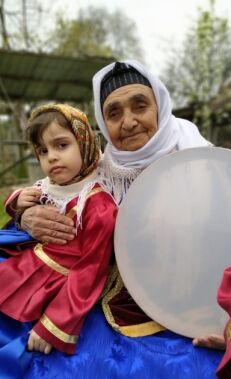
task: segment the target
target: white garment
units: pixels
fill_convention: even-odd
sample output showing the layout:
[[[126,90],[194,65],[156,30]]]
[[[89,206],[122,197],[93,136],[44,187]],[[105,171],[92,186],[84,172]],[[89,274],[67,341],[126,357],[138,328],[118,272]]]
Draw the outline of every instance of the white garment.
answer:
[[[103,117],[100,101],[100,92],[101,82],[106,73],[112,69],[115,63],[112,63],[100,70],[93,78],[93,88],[95,112],[96,121],[101,131],[108,142],[104,159],[101,165],[102,169],[102,173],[106,182],[112,181],[112,186],[111,190],[118,192],[120,187],[121,194],[118,198],[120,202],[127,189],[136,176],[146,167],[161,157],[175,150],[180,150],[193,147],[208,146],[210,143],[204,139],[199,132],[197,127],[189,121],[175,117],[172,113],[172,109],[170,97],[168,91],[163,83],[154,75],[149,72],[143,65],[136,61],[132,60],[127,60],[122,62],[133,67],[149,80],[153,90],[157,104],[158,114],[158,130],[150,140],[141,148],[135,151],[122,151],[113,146],[108,133]]]
[[[61,186],[57,184],[52,184],[49,177],[39,180],[33,185],[37,187],[43,192],[40,198],[40,203],[46,205],[52,205],[59,209],[61,214],[65,214],[67,205],[70,201],[78,196],[78,201],[76,209],[77,216],[76,231],[76,235],[79,224],[82,228],[82,212],[84,208],[85,204],[86,198],[89,193],[95,185],[95,184],[100,182],[99,181],[98,173],[95,169],[90,175],[78,182],[72,184]]]

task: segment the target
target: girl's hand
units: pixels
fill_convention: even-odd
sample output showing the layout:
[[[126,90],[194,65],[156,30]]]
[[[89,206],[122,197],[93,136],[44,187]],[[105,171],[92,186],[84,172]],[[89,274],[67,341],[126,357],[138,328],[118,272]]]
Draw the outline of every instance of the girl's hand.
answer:
[[[52,348],[52,346],[43,339],[35,332],[34,333],[33,328],[30,332],[30,335],[28,340],[28,344],[27,346],[29,351],[38,351],[45,354],[49,354],[51,352]]]
[[[40,196],[41,196],[41,192],[38,188],[32,187],[25,187],[20,193],[17,199],[16,205],[16,209],[19,210],[23,210],[27,208],[31,207],[37,204],[38,204]]]
[[[209,336],[200,337],[193,339],[193,345],[196,346],[211,348],[216,349],[225,350],[226,346],[224,337],[220,335],[213,334]]]

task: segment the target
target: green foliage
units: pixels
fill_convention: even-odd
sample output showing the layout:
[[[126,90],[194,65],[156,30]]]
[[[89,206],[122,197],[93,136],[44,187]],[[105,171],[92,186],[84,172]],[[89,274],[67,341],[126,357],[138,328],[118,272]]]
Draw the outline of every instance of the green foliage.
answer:
[[[3,204],[8,192],[8,190],[4,189],[1,188],[0,191],[1,191],[0,196],[0,228],[2,228],[10,218],[8,214],[5,211],[4,205]]]
[[[134,22],[124,15],[120,10],[110,14],[105,8],[93,7],[92,6],[80,11],[76,19],[68,20],[61,14],[57,15],[56,27],[51,36],[50,42],[54,45],[53,51],[59,54],[78,57],[83,56],[101,56],[119,58],[127,58],[131,56],[138,58],[142,58],[142,52],[139,46],[138,38],[136,37],[135,32],[136,28]]]
[[[167,66],[165,73],[165,82],[171,93],[177,108],[186,105],[193,105],[196,109],[194,122],[200,122],[201,130],[205,137],[212,140],[213,139],[212,130],[212,118],[210,102],[218,93],[224,85],[226,80],[231,76],[231,33],[227,18],[217,17],[214,9],[215,1],[210,1],[210,10],[199,10],[199,15],[195,24],[191,29],[186,38],[181,52],[174,53],[170,63]],[[215,121],[219,123],[219,117],[223,115],[218,115]]]
[[[76,57],[88,55],[91,56],[104,56],[111,57],[111,50],[107,45],[106,47],[104,43],[105,35],[104,37],[105,32],[103,22],[95,20],[94,21],[94,17],[91,21],[88,16],[86,19],[82,14],[80,11],[80,15],[78,20],[66,20],[61,14],[57,16],[56,27],[54,32],[51,37],[51,43],[54,46],[53,51],[58,54],[72,56]]]

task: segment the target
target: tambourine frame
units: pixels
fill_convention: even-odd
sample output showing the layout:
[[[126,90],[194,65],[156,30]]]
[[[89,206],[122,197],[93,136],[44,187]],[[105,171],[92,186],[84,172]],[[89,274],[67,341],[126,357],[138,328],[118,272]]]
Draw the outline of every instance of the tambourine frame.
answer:
[[[143,171],[130,187],[120,207],[115,228],[115,253],[119,270],[126,287],[134,299],[147,315],[167,328],[177,333],[190,337],[215,333],[222,333],[227,317],[226,313],[217,304],[217,292],[225,267],[231,265],[231,150],[213,147],[201,147],[188,149],[170,154],[156,161]]]

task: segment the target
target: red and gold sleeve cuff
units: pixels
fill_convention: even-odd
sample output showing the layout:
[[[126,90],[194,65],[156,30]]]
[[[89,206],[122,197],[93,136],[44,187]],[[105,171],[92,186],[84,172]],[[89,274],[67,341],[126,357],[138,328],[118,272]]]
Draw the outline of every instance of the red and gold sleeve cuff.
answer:
[[[76,345],[78,340],[78,336],[76,335],[72,335],[67,333],[62,330],[56,325],[44,314],[43,315],[33,328],[34,331],[42,338],[47,342],[60,351],[61,351],[68,354],[74,354],[76,350]]]

